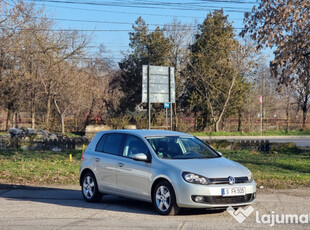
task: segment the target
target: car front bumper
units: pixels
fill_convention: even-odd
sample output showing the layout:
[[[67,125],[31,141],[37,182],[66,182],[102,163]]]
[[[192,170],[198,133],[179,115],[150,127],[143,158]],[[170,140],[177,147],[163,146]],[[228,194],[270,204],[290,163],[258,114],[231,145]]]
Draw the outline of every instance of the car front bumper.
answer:
[[[244,183],[231,185],[227,184],[216,184],[207,185],[193,184],[185,182],[181,182],[180,184],[174,184],[176,195],[177,203],[179,207],[186,208],[223,208],[231,206],[235,207],[248,205],[253,203],[256,197],[256,184],[254,180],[250,183]],[[222,196],[222,189],[231,187],[245,187],[246,191],[246,195],[234,196]],[[200,201],[196,203],[195,199],[197,196],[201,197]]]

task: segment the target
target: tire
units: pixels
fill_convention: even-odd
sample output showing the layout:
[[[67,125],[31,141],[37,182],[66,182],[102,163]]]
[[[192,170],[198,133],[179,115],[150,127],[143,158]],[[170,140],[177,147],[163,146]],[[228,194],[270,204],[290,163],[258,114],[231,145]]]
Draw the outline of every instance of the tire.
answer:
[[[180,210],[176,203],[176,198],[175,193],[170,183],[166,181],[160,181],[155,187],[152,196],[153,204],[157,212],[162,215],[177,215]]]
[[[85,201],[93,203],[99,202],[102,198],[103,195],[99,192],[97,182],[95,177],[93,173],[86,173],[83,177],[81,191],[82,189],[82,194]]]

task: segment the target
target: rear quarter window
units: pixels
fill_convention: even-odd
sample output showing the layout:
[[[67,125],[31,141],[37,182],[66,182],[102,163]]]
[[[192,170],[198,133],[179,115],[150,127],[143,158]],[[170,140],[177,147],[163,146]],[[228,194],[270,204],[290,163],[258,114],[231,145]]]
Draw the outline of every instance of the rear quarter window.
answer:
[[[105,133],[99,140],[96,146],[96,147],[95,151],[102,152],[103,152],[103,147],[107,136]]]

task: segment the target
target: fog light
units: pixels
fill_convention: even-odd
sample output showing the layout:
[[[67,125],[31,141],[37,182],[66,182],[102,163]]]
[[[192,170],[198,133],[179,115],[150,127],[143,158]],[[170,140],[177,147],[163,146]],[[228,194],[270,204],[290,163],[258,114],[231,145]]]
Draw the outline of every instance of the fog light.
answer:
[[[256,191],[253,195],[254,200],[256,197]]]
[[[202,203],[204,199],[202,196],[196,196],[195,198],[195,202]]]

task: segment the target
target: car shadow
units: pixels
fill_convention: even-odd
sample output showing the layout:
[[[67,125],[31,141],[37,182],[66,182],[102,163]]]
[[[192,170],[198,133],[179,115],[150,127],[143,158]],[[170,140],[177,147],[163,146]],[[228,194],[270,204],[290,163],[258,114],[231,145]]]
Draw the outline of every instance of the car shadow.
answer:
[[[11,200],[36,202],[63,206],[80,208],[89,209],[93,209],[117,212],[123,212],[139,214],[152,215],[158,215],[151,203],[125,198],[109,195],[105,195],[100,202],[96,203],[88,203],[83,199],[81,191],[76,189],[56,188],[45,187],[31,186],[11,185],[7,184],[0,184],[0,198],[3,198]],[[182,209],[179,215],[195,215],[214,214],[222,212],[222,210],[191,209]]]
[[[96,203],[88,203],[83,199],[81,191],[76,189],[55,188],[45,187],[27,186],[0,184],[0,197],[12,200],[29,201],[36,202],[59,205],[64,206],[91,209],[125,212],[141,214],[153,215],[157,214],[153,208],[152,204],[146,202],[142,202],[130,199],[122,198],[110,195],[105,195],[100,202]]]

